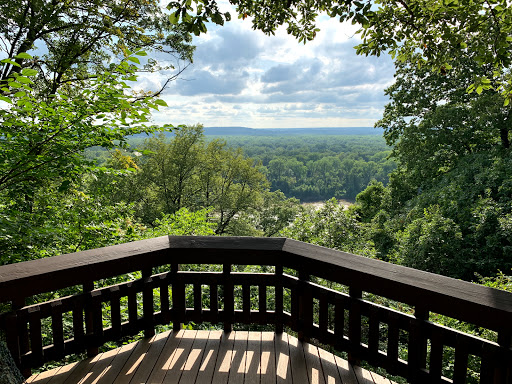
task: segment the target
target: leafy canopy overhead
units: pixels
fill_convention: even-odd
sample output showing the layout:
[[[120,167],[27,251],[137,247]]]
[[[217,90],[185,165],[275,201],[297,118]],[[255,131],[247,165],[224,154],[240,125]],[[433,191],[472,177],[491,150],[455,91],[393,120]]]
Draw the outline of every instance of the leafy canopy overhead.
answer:
[[[167,104],[157,98],[167,84],[179,74],[181,69],[163,73],[167,77],[162,88],[156,91],[133,91],[132,86],[140,71],[161,71],[191,60],[193,48],[190,44],[191,37],[182,27],[172,24],[157,0],[132,0],[128,1],[102,0],[53,1],[49,0],[0,0],[0,156],[0,193],[25,202],[36,188],[49,181],[61,183],[63,189],[90,169],[92,163],[83,156],[83,149],[94,146],[112,148],[124,144],[126,135],[143,132],[154,132],[157,128],[148,124],[151,110]]]
[[[253,29],[258,29],[268,34],[274,34],[278,26],[286,25],[288,33],[298,38],[301,43],[314,39],[319,30],[314,22],[322,11],[341,21],[351,21],[362,26],[359,32],[363,42],[356,47],[359,54],[374,55],[389,52],[393,58],[402,61],[414,59],[418,65],[427,65],[443,73],[455,66],[453,59],[462,55],[469,57],[481,65],[491,69],[491,76],[496,82],[495,89],[505,94],[507,101],[512,95],[512,85],[509,70],[512,60],[512,9],[506,0],[363,0],[359,1],[307,0],[229,0],[235,6],[240,18],[252,17]],[[198,34],[206,31],[205,23],[210,21],[222,25],[231,15],[219,11],[216,0],[184,0],[171,2],[167,7],[173,11],[172,22],[182,21],[192,33]],[[488,89],[492,87],[487,76],[474,78],[474,84]]]
[[[51,1],[47,0],[0,0],[0,60],[0,81],[4,82],[26,68],[39,71],[35,81],[43,94],[52,94],[62,86],[80,86],[84,81],[113,68],[123,59],[130,56],[132,52],[141,51],[152,52],[153,56],[164,60],[162,65],[154,58],[147,60],[142,70],[151,71],[165,68],[174,58],[187,61],[191,60],[193,49],[190,45],[191,38],[184,29],[171,23],[167,14],[163,12],[157,0],[132,0],[128,1],[100,0]]]

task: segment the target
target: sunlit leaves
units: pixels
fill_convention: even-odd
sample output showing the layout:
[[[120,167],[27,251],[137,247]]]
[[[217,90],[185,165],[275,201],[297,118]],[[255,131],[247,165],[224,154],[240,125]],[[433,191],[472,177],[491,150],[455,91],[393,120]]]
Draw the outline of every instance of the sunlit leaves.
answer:
[[[137,98],[124,90],[131,88],[125,83],[125,79],[136,80],[135,67],[127,62],[135,63],[134,56],[129,56],[109,72],[102,73],[91,79],[80,93],[71,93],[64,89],[59,90],[56,94],[42,101],[32,87],[30,77],[37,76],[32,69],[15,75],[7,81],[5,88],[6,95],[0,98],[9,105],[0,116],[4,139],[0,144],[0,192],[6,192],[14,196],[21,192],[25,193],[33,188],[33,182],[59,176],[71,180],[77,177],[94,165],[82,155],[84,149],[93,146],[112,148],[116,146],[126,146],[126,136],[137,133],[154,131],[155,127],[147,125],[150,107],[154,109],[167,105],[163,101],[150,96]]]

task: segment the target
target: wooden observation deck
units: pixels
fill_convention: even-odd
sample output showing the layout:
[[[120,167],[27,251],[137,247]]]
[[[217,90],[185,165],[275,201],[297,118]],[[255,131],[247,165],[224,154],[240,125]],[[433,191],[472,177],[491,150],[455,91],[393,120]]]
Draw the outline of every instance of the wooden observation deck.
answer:
[[[475,370],[482,384],[512,384],[512,294],[454,279],[282,238],[186,237],[166,237],[157,238],[0,267],[0,300],[4,309],[0,316],[0,327],[14,360],[25,376],[35,383],[60,383],[64,377],[67,383],[151,382],[153,374],[163,377],[159,382],[209,382],[221,377],[221,383],[244,381],[263,383],[269,377],[280,383],[284,376],[296,382],[350,383],[350,376],[356,384],[391,383],[386,379],[359,368],[362,360],[413,383],[467,383]],[[486,328],[498,334],[494,342],[428,321],[431,312],[469,324],[474,329]],[[31,369],[74,353],[88,352],[89,360],[31,377]],[[99,349],[104,343],[135,335],[144,330],[145,340],[100,354]],[[183,323],[221,325],[224,331],[183,331]],[[348,362],[319,348],[315,344],[346,354]],[[155,335],[155,327],[170,324],[174,331]],[[203,381],[201,374],[207,371],[212,375]],[[250,326],[251,332],[234,330]],[[51,298],[51,292],[58,292],[58,299]],[[258,328],[273,332],[252,332]]]
[[[287,384],[393,384],[388,379],[350,364],[345,360],[311,344],[300,341],[296,338],[285,333],[234,331],[225,334],[221,331],[189,330],[181,330],[177,332],[169,331],[141,341],[101,354],[89,359],[34,375],[26,381],[32,384],[84,384],[109,383],[122,384],[126,383],[169,384]]]

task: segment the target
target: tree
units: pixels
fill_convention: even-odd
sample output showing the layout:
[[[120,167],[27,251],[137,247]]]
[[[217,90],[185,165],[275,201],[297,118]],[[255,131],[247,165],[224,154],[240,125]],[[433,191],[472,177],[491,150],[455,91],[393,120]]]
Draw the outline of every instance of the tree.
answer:
[[[10,106],[0,110],[0,124],[2,128],[2,135],[0,141],[0,193],[17,199],[26,197],[41,183],[47,180],[61,179],[63,189],[74,179],[91,167],[93,163],[85,158],[83,152],[87,148],[98,145],[107,148],[113,148],[125,143],[125,136],[136,133],[152,131],[156,129],[148,124],[149,108],[158,108],[160,102],[149,98],[134,98],[124,91],[133,75],[134,68],[125,60],[120,63],[116,70],[119,74],[111,73],[99,74],[82,87],[80,95],[60,90],[48,100],[41,100],[37,95],[29,72],[22,73],[9,80],[6,87],[13,96],[3,98]]]
[[[368,256],[373,256],[374,252],[372,244],[364,224],[361,224],[354,215],[352,210],[345,209],[344,205],[339,203],[334,198],[326,202],[324,206],[317,210],[303,208],[291,225],[283,229],[280,234],[283,236],[310,243],[347,252]]]
[[[508,73],[512,60],[512,40],[509,35],[512,28],[512,12],[506,0],[494,0],[431,2],[423,0],[334,1],[330,0],[293,0],[276,2],[271,0],[230,0],[231,4],[235,5],[240,18],[252,17],[253,29],[259,29],[268,34],[273,34],[278,26],[286,24],[288,32],[303,42],[314,39],[317,31],[315,20],[321,12],[326,12],[329,16],[338,18],[342,21],[350,20],[361,25],[360,34],[364,42],[357,47],[358,54],[379,55],[383,52],[389,52],[393,58],[401,62],[414,60],[416,64],[426,65],[444,74],[457,65],[456,58],[463,56],[469,57],[482,66],[495,70],[490,74],[496,86],[491,85],[488,76],[475,76],[473,84],[477,90],[492,88],[503,93],[507,101],[512,95],[512,79]],[[220,13],[216,1],[203,2],[198,0],[190,1],[172,1],[168,6],[173,12],[173,22],[181,20],[191,32],[198,34],[206,31],[205,22],[210,21],[221,24],[230,19],[230,15]]]
[[[190,60],[193,48],[189,45],[190,37],[182,29],[171,24],[161,10],[157,1],[91,1],[62,2],[43,0],[26,0],[16,3],[6,0],[0,3],[0,55],[4,57],[0,62],[0,99],[8,105],[0,109],[0,122],[2,127],[0,183],[0,192],[9,190],[11,195],[20,192],[26,195],[37,183],[46,178],[64,177],[64,186],[91,164],[81,155],[84,149],[95,145],[111,148],[120,140],[123,145],[125,136],[133,133],[154,131],[155,127],[147,125],[150,109],[166,104],[162,101],[153,99],[161,91],[138,94],[131,93],[129,82],[137,79],[136,71],[150,71],[162,69],[156,60],[150,59],[139,67],[140,57],[147,55],[146,51],[157,51],[174,55],[179,59]]]
[[[2,246],[11,261],[31,255],[35,257],[108,244],[115,242],[116,235],[107,235],[110,226],[120,229],[122,220],[130,221],[131,207],[121,204],[101,205],[105,201],[81,187],[99,174],[110,171],[105,167],[99,167],[84,155],[85,149],[96,145],[109,149],[126,146],[126,135],[143,132],[151,132],[160,129],[149,124],[150,111],[166,104],[156,96],[161,92],[132,92],[130,84],[137,80],[137,72],[162,69],[157,61],[141,59],[151,52],[166,53],[181,60],[190,61],[193,48],[189,45],[190,37],[182,28],[172,25],[162,12],[157,1],[75,1],[23,0],[19,2],[5,0],[0,2],[0,205],[2,209]],[[94,237],[94,228],[103,235]]]
[[[64,86],[70,89],[80,87],[88,80],[115,68],[116,63],[138,51],[160,52],[189,62],[193,49],[189,44],[191,40],[187,33],[182,28],[171,23],[156,0],[133,0],[120,2],[112,0],[80,0],[69,2],[42,0],[1,0],[0,5],[0,55],[6,58],[0,66],[0,84],[4,84],[25,69],[37,70],[38,74],[36,80],[38,90],[45,96],[55,94],[58,89]],[[144,67],[146,71],[158,70],[161,65],[154,59],[149,59]],[[139,62],[134,56],[131,61]],[[26,54],[32,51],[32,57]]]
[[[135,204],[137,217],[141,218],[146,224],[151,225],[163,214],[173,214],[182,208],[187,208],[193,211],[205,208],[213,208],[211,216],[216,224],[215,232],[218,234],[229,233],[229,227],[232,222],[242,211],[260,206],[262,195],[268,188],[268,182],[256,163],[252,159],[245,157],[240,149],[229,148],[223,140],[216,140],[205,143],[201,125],[195,126],[182,126],[169,140],[164,134],[148,139],[143,147],[143,154],[136,163],[138,169],[124,180],[123,186],[127,190],[120,193],[113,192],[114,198],[125,199]]]
[[[501,95],[484,90],[481,95],[473,93],[469,94],[465,91],[471,84],[473,75],[484,76],[486,71],[473,60],[461,56],[457,61],[457,67],[445,74],[431,72],[427,69],[408,62],[397,63],[396,82],[385,91],[392,101],[385,107],[384,117],[375,125],[384,128],[384,136],[388,144],[393,147],[393,156],[398,160],[412,182],[419,188],[423,188],[438,176],[451,169],[456,162],[465,155],[493,150],[498,151],[508,151],[510,147],[510,126],[512,115],[512,108],[504,105],[504,99]]]
[[[505,106],[501,95],[483,90],[480,95],[466,92],[471,83],[471,75],[485,72],[474,60],[460,57],[456,68],[446,74],[434,73],[410,63],[397,64],[396,82],[387,91],[392,101],[386,106],[383,119],[376,124],[384,127],[387,143],[394,146],[392,155],[397,161],[398,169],[391,174],[389,186],[383,191],[378,191],[372,184],[358,197],[363,220],[372,222],[372,236],[379,258],[390,259],[409,266],[468,280],[474,279],[475,272],[485,276],[493,275],[500,269],[512,268],[510,256],[512,241],[507,230],[512,212],[510,201],[510,181],[512,174],[509,122],[512,111],[510,106]],[[368,200],[376,192],[382,203],[368,206]]]
[[[186,206],[190,206],[189,202],[197,186],[195,185],[203,142],[202,126],[185,126],[178,130],[172,140],[167,142],[164,135],[148,139],[143,148],[149,154],[142,157],[141,162],[142,171],[141,176],[157,190],[158,197],[164,206],[160,212],[173,213]]]

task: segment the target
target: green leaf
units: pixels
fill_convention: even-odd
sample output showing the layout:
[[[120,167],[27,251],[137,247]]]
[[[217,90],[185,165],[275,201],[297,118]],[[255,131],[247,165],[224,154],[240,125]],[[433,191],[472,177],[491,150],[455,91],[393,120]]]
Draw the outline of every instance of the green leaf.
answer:
[[[176,24],[179,22],[179,12],[174,12],[169,15],[169,19],[170,23],[175,25]]]
[[[137,52],[136,51],[135,55],[142,56],[147,56],[147,53],[144,51],[142,50]]]
[[[16,80],[20,83],[25,84],[29,84],[33,83],[29,78],[22,76],[18,76]]]
[[[23,52],[15,56],[15,58],[24,59],[32,59],[33,57],[29,54],[25,52]]]
[[[128,60],[137,64],[140,64],[140,62],[138,58],[136,57],[127,57],[127,61]]]
[[[34,76],[38,74],[38,71],[37,71],[33,69],[28,68],[24,68],[21,73],[24,76]]]
[[[9,80],[8,84],[10,87],[17,88],[22,87],[22,84],[10,79]]]
[[[26,92],[22,91],[19,91],[15,93],[14,96],[17,97],[22,97],[26,95]]]
[[[0,95],[0,100],[8,103],[12,104],[12,102],[10,98],[3,96]]]
[[[21,65],[10,59],[2,59],[4,60],[0,60],[0,63],[6,63],[10,64],[14,66],[21,67]]]
[[[155,99],[155,104],[158,105],[167,107],[168,105],[165,101],[161,99],[157,99],[156,101]]]

